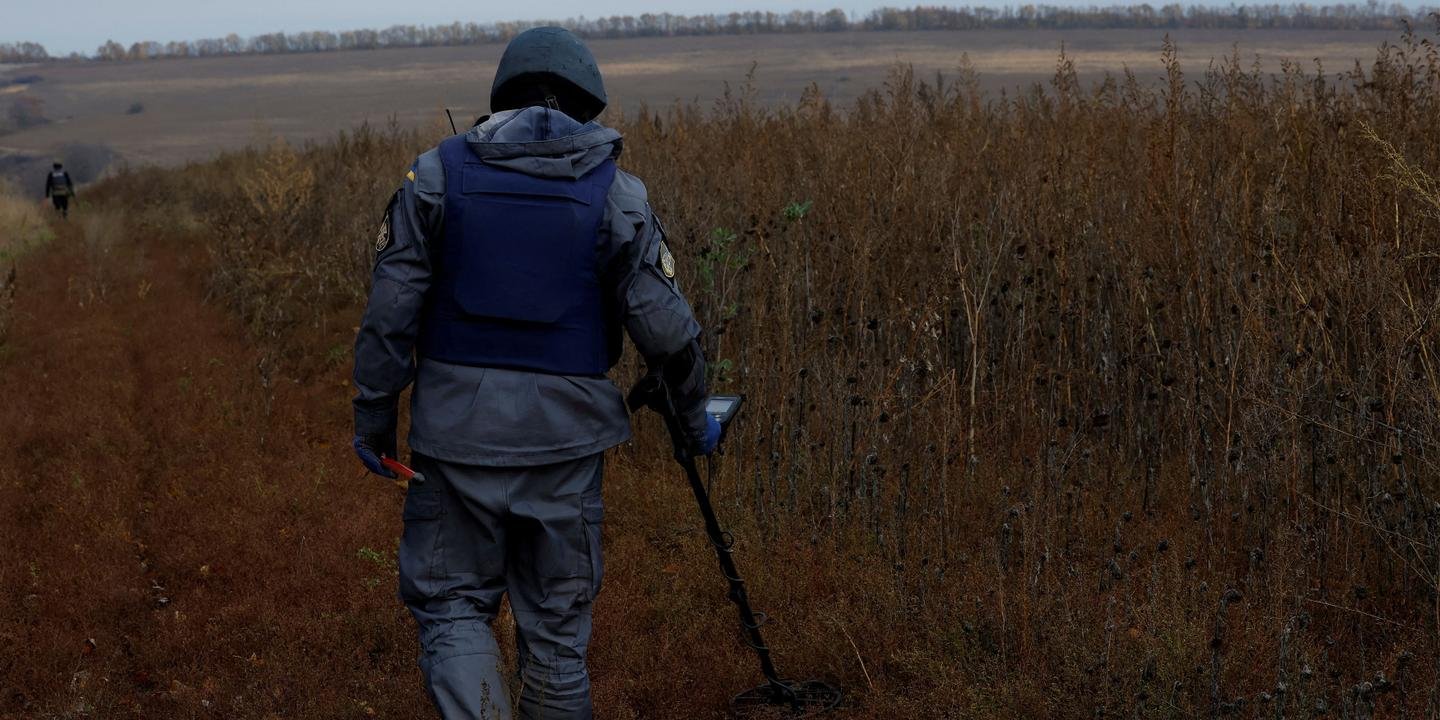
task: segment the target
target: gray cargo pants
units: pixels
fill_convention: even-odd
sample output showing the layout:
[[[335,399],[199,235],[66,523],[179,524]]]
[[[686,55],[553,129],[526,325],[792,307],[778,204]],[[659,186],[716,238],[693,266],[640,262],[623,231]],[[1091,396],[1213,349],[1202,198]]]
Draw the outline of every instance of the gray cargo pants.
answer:
[[[600,537],[603,512],[601,493],[603,454],[541,467],[482,467],[448,463],[417,455],[414,468],[426,476],[426,483],[411,483],[404,506],[404,529],[399,551],[400,595],[418,623],[421,650],[420,663],[432,701],[445,719],[509,720],[511,712],[506,682],[499,670],[500,655],[491,626],[507,591],[515,621],[520,692],[517,714],[525,719],[590,719],[592,714],[586,656],[591,630],[591,607],[602,580]]]

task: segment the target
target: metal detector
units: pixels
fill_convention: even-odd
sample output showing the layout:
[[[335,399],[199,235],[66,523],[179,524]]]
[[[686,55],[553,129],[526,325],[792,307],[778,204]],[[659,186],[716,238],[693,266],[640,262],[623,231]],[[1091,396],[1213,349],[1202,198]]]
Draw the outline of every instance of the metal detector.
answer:
[[[675,458],[685,471],[703,518],[708,538],[715,550],[723,573],[729,585],[728,598],[736,605],[747,644],[756,652],[766,683],[734,696],[730,706],[739,716],[767,708],[788,709],[794,717],[804,717],[828,711],[838,706],[844,696],[837,687],[818,680],[799,682],[781,679],[774,667],[768,647],[762,638],[761,627],[769,620],[768,616],[751,608],[745,586],[732,559],[734,536],[721,528],[701,479],[668,387],[657,370],[643,377],[630,392],[627,402],[632,412],[644,406],[653,409],[663,417],[672,440]],[[711,396],[707,402],[705,410],[721,424],[723,440],[743,401],[742,396]]]

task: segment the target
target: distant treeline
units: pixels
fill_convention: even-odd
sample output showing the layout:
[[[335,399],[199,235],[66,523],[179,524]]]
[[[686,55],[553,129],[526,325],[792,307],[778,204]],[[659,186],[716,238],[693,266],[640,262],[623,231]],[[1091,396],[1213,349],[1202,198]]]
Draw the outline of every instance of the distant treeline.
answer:
[[[52,59],[43,46],[38,43],[26,42],[18,43],[0,43],[0,63],[34,62]]]
[[[1312,5],[1308,4],[1233,5],[1226,7],[1172,4],[1156,7],[1148,4],[1080,7],[1033,5],[998,7],[942,7],[880,8],[862,17],[850,17],[843,11],[742,12],[702,15],[648,14],[577,20],[481,23],[453,23],[446,25],[397,25],[378,30],[279,32],[243,38],[233,33],[222,38],[166,42],[142,41],[126,46],[112,40],[99,47],[90,58],[107,61],[255,54],[302,53],[404,47],[457,46],[505,42],[527,28],[543,25],[562,25],[587,38],[615,38],[871,31],[1018,29],[1169,29],[1173,28],[1262,29],[1392,30],[1422,21],[1434,11],[1428,8],[1412,10],[1399,3],[1383,5],[1373,0],[1365,4]],[[52,59],[38,43],[0,44],[0,62],[32,62]],[[77,52],[71,59],[86,59]]]

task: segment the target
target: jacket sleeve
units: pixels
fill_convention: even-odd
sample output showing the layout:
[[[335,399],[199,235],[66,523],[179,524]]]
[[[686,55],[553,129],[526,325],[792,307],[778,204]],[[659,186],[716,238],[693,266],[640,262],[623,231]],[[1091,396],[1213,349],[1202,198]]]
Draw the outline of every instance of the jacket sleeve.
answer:
[[[619,308],[627,333],[650,368],[661,367],[691,441],[699,445],[705,434],[706,420],[704,410],[707,393],[705,378],[705,361],[699,343],[701,328],[674,277],[674,259],[667,247],[663,228],[644,196],[644,188],[632,176],[617,175],[617,188],[612,188],[611,220],[609,224],[615,244],[615,256],[610,262],[615,305]]]
[[[439,210],[443,205],[443,172],[433,151],[418,159],[391,200],[375,237],[376,257],[369,297],[355,342],[353,379],[358,392],[353,401],[355,433],[365,435],[395,431],[399,394],[412,382],[415,371],[414,347],[418,336],[422,305],[431,281],[430,238],[439,224]]]
[[[45,197],[48,198],[51,196],[53,180],[53,176],[48,172],[46,176],[45,187]]]

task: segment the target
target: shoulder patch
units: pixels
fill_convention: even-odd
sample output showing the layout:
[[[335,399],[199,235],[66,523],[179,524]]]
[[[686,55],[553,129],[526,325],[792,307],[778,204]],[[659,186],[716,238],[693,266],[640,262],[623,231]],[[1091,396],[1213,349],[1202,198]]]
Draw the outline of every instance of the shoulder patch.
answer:
[[[390,239],[390,228],[389,215],[388,212],[382,221],[378,230],[375,245],[375,249],[377,253],[381,252],[389,245]]]
[[[413,169],[406,172],[406,179],[412,182],[414,182],[416,178],[416,175]]]
[[[392,216],[394,208],[399,197],[398,191],[392,198],[391,202],[387,204],[386,208],[377,232],[375,240],[375,250],[377,254],[382,252],[390,245],[392,234]]]
[[[675,274],[675,260],[666,243],[661,240],[659,258],[661,269],[666,278],[674,278]]]

